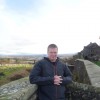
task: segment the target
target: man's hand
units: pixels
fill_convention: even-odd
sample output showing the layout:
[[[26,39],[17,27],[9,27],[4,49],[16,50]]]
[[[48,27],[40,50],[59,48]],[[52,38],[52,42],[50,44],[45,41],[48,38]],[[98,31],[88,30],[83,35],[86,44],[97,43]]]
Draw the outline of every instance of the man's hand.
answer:
[[[54,84],[56,85],[60,85],[60,83],[62,83],[63,78],[62,80],[61,76],[55,75],[54,78]]]

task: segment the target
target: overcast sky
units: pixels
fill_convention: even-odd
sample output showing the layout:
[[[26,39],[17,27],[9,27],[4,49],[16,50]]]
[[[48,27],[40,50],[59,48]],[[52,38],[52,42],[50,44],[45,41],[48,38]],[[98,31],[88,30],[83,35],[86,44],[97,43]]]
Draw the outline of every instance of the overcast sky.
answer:
[[[64,53],[74,53],[78,52],[82,50],[84,46],[88,45],[91,42],[95,42],[100,45],[100,41],[99,37],[100,35],[100,0],[0,0],[0,54],[22,54],[20,53],[27,54],[42,54],[46,53],[47,46],[51,43],[54,43],[58,45],[59,49],[59,54]]]

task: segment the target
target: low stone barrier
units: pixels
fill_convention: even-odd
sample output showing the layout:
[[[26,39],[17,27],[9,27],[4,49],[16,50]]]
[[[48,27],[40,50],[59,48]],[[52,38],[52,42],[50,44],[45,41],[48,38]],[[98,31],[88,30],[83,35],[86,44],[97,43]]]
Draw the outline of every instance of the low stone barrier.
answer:
[[[67,86],[66,85],[66,89],[70,90],[68,91],[70,92],[66,93],[66,97],[68,97],[68,100],[100,100],[100,87],[97,87],[90,85],[85,84],[74,82],[73,83]]]
[[[24,78],[11,82],[0,87],[0,100],[31,100],[31,99],[35,100],[36,99],[36,95],[37,85],[33,85],[29,83],[29,80],[27,76],[26,78]]]
[[[75,62],[74,73],[73,71],[74,80],[79,82],[80,83],[89,84],[93,86],[100,87],[100,67],[93,63],[87,60],[77,59]]]

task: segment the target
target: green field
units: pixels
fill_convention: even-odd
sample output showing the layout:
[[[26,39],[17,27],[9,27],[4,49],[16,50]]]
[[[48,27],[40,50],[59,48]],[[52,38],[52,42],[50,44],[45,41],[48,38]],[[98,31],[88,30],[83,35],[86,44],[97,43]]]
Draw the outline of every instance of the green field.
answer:
[[[28,76],[33,66],[34,65],[28,64],[3,64],[5,65],[1,65],[0,68],[0,75],[1,73],[0,78],[0,85],[2,85],[8,83],[17,79],[18,79]]]
[[[100,66],[100,61],[95,61],[94,63],[99,66]]]

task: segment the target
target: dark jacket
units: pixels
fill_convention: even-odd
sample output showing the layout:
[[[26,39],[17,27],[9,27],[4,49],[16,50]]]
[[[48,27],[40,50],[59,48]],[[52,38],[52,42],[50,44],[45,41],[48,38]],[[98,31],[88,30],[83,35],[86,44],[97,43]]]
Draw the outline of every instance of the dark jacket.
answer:
[[[65,100],[65,85],[66,85],[72,82],[72,75],[68,67],[58,59],[56,61],[54,65],[48,58],[44,57],[45,58],[36,63],[31,72],[29,78],[31,84],[37,84],[38,86],[38,96],[39,100]],[[54,75],[57,75],[62,76],[63,80],[61,84],[62,85],[57,86],[59,85],[54,85]]]

